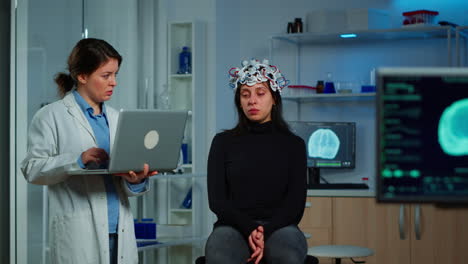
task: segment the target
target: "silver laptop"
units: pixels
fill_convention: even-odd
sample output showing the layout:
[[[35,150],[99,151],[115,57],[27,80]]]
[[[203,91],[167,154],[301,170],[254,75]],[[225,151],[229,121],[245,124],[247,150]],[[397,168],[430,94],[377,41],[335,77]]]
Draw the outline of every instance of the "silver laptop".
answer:
[[[114,144],[110,156],[109,166],[108,169],[85,169],[70,171],[67,174],[74,175],[101,174],[123,173],[130,171],[141,171],[145,163],[149,164],[151,171],[156,170],[159,172],[171,171],[176,168],[179,160],[182,141],[184,135],[185,125],[187,117],[187,111],[140,110],[124,110],[120,110]]]

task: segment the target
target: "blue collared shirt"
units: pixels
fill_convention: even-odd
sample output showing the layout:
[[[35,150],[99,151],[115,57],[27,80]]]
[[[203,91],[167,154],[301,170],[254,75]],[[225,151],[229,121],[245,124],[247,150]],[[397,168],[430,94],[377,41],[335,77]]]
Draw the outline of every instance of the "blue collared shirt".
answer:
[[[94,110],[75,89],[73,93],[76,101],[83,112],[92,128],[97,142],[97,146],[105,150],[110,156],[110,134],[108,121],[106,111],[105,104],[102,102],[102,112],[98,115],[94,115]],[[105,175],[104,178],[106,190],[109,231],[109,233],[117,233],[119,213],[119,198],[111,175]],[[137,193],[142,192],[145,188],[146,180],[139,184],[127,184],[132,192]],[[85,168],[80,155],[77,161],[81,168]]]

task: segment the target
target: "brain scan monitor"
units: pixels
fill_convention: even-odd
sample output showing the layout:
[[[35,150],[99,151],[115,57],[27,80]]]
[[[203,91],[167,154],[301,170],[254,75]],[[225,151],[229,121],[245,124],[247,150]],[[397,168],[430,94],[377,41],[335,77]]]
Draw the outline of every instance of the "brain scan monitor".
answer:
[[[307,153],[308,167],[321,168],[355,168],[355,123],[349,122],[289,122],[292,131],[303,139],[306,145]]]

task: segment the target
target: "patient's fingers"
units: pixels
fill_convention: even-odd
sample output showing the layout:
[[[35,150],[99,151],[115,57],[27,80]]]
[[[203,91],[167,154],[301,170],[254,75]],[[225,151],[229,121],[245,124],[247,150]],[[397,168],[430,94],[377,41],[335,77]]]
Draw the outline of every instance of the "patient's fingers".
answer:
[[[254,251],[255,251],[257,247],[256,246],[254,242],[253,243],[252,235],[249,235],[248,240],[250,248]]]
[[[256,259],[255,264],[258,264],[261,260],[263,257],[263,250],[262,250],[259,255]]]

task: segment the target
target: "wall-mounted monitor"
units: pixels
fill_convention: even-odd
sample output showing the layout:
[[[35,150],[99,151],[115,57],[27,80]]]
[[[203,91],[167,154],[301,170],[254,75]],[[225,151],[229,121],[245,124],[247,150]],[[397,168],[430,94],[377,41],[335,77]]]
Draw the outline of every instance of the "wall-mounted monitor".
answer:
[[[377,71],[378,90],[377,103],[377,167],[377,200],[383,202],[420,202],[451,203],[468,202],[468,68],[382,68]]]

